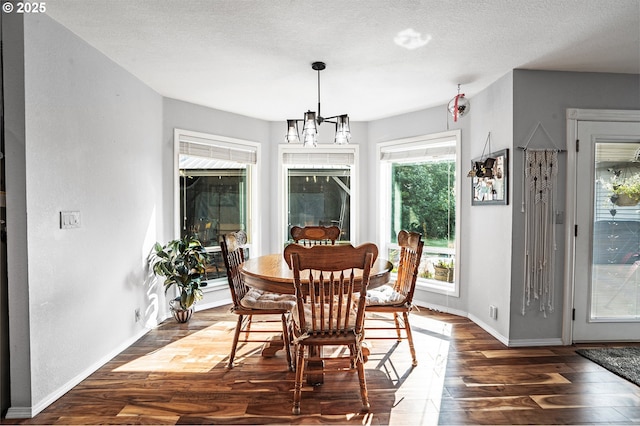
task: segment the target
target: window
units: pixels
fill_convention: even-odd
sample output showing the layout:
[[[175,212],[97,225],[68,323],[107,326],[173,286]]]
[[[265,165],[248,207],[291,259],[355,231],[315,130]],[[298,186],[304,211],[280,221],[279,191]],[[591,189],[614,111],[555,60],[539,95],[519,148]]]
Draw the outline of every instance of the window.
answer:
[[[357,159],[357,146],[343,147],[292,148],[288,146],[281,146],[280,157],[283,184],[282,209],[281,219],[282,223],[281,234],[283,244],[290,239],[290,230],[292,226],[322,225],[326,226],[337,225],[341,230],[340,241],[351,241],[355,238],[352,226],[355,209],[355,170]]]
[[[323,168],[319,167],[310,169],[288,168],[288,177],[288,230],[293,226],[301,226],[314,225],[329,226],[333,225],[338,226],[341,230],[340,240],[350,241],[350,194],[351,172],[350,168]]]
[[[379,232],[381,243],[381,252],[386,252],[390,261],[398,260],[397,234],[401,230],[420,232],[425,243],[419,274],[418,283],[426,289],[452,295],[458,295],[457,271],[459,200],[459,174],[460,164],[458,152],[460,137],[459,130],[431,135],[382,143],[378,145],[379,185],[382,199],[379,226]]]
[[[177,205],[176,210],[178,221],[176,234],[183,236],[187,234],[195,235],[207,249],[210,255],[210,262],[206,270],[205,281],[227,277],[219,245],[219,237],[226,233],[241,230],[246,231],[251,244],[251,233],[252,179],[255,173],[258,145],[250,142],[176,129],[175,133],[178,178],[176,199]]]

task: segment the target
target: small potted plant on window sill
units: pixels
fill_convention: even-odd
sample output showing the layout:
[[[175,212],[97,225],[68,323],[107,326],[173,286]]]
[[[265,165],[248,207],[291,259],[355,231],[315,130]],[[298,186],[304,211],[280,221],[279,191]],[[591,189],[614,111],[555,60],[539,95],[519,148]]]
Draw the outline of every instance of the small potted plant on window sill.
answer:
[[[170,241],[163,246],[159,242],[155,244],[149,260],[155,275],[165,277],[165,295],[171,287],[176,286],[180,294],[177,298],[170,301],[169,306],[173,316],[179,322],[186,322],[191,318],[196,301],[202,299],[203,294],[200,288],[201,281],[208,260],[208,256],[205,249],[197,238],[187,235],[180,239]]]
[[[453,282],[454,274],[454,263],[453,259],[448,260],[444,260],[440,259],[434,266],[435,274],[434,272],[434,277],[436,280],[448,282]]]

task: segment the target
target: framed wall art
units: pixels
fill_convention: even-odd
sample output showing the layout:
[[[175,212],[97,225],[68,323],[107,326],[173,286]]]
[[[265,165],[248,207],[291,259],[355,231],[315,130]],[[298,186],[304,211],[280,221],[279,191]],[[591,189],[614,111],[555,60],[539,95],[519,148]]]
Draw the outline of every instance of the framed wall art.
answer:
[[[508,149],[490,153],[485,157],[472,160],[472,189],[471,193],[472,201],[472,205],[508,205]]]

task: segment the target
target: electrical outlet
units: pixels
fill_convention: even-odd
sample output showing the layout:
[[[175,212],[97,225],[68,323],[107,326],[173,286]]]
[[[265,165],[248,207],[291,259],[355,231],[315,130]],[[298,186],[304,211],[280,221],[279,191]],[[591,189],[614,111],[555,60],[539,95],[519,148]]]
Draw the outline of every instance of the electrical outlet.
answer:
[[[141,318],[140,310],[141,309],[137,308],[134,313],[135,317],[135,322],[139,322]]]
[[[498,311],[496,306],[492,305],[490,305],[490,312],[489,310],[490,318],[497,320]]]

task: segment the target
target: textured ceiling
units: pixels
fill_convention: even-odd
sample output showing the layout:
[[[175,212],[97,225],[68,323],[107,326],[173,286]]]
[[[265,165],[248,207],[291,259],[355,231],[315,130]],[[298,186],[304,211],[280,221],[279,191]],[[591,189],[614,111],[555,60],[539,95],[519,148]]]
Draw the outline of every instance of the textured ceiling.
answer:
[[[458,82],[469,99],[514,68],[546,70],[627,73],[640,74],[640,0],[376,0],[358,1],[336,0],[57,0],[48,2],[46,13],[164,96],[266,120],[301,118],[304,111],[317,109],[317,76],[310,63],[323,60],[328,66],[321,74],[322,116],[348,113],[353,121],[366,121],[445,104],[456,95]],[[399,33],[408,34],[408,29],[421,34],[416,38],[420,47],[408,49],[393,42]]]

